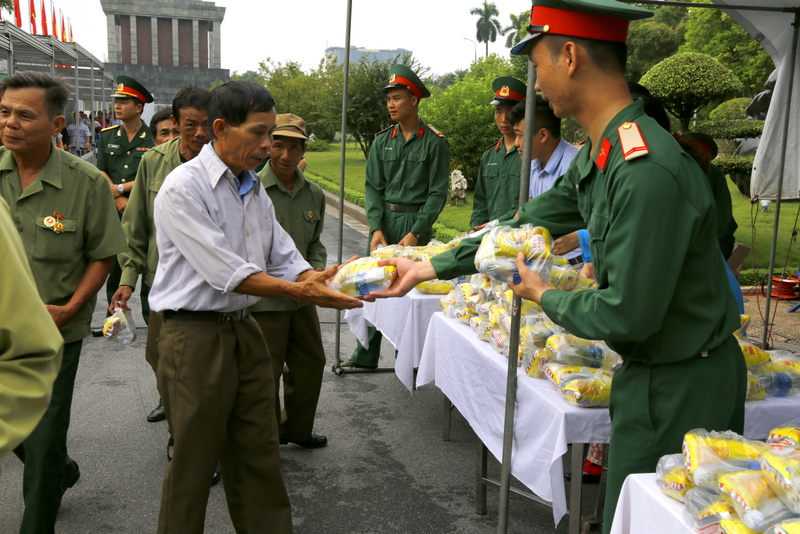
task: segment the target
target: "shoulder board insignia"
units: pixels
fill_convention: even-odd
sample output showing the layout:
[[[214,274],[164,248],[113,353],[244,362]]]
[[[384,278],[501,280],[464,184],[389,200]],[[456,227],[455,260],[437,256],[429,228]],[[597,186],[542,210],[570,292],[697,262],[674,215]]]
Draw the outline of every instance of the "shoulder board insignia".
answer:
[[[114,129],[119,127],[119,125],[114,125],[103,129],[101,129],[101,132],[103,132]]]
[[[648,154],[649,148],[641,133],[637,123],[633,122],[624,122],[618,129],[618,134],[624,160],[629,161]]]
[[[443,136],[445,135],[440,132],[433,126],[431,124],[427,124],[428,128],[438,136],[441,137],[445,137]]]
[[[376,133],[375,136],[377,136],[385,132],[386,132],[392,128],[394,127],[392,126],[390,126]]]
[[[485,148],[484,151],[492,150],[492,149],[496,151],[499,150],[502,139],[498,139],[500,140],[494,142]]]
[[[117,136],[121,136],[122,134],[122,129],[118,129],[116,134]]]
[[[607,162],[608,158],[612,148],[612,143],[606,138],[604,137],[597,155],[596,162],[599,168],[604,172]]]
[[[577,146],[581,146],[585,145],[586,141],[586,139],[583,139],[577,143]]]

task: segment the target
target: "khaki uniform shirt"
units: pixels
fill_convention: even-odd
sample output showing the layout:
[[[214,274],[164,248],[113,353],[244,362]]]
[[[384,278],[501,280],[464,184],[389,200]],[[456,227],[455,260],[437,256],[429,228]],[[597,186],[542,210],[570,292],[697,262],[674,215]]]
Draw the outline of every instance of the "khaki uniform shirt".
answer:
[[[53,146],[46,164],[37,178],[22,192],[14,156],[7,148],[0,148],[0,196],[8,202],[14,223],[22,241],[42,301],[46,304],[62,306],[68,303],[76,289],[89,263],[113,256],[127,249],[112,196],[106,180],[95,167],[68,153]],[[96,299],[94,296],[61,331],[65,343],[80,340],[90,334],[90,323]],[[60,232],[53,226],[51,216],[64,226]]]
[[[140,160],[154,145],[149,127],[143,122],[141,127],[129,143],[127,133],[122,125],[113,126],[102,131],[100,135],[97,150],[97,168],[109,175],[114,185],[129,182],[135,179]]]
[[[296,181],[293,191],[289,191],[268,165],[259,172],[259,178],[272,202],[278,222],[289,235],[300,253],[313,268],[326,268],[327,253],[321,239],[324,222],[325,205],[326,205],[324,193],[318,185],[306,179],[298,168],[295,173]],[[272,311],[288,311],[295,310],[307,304],[284,298],[262,298],[258,303],[250,307],[251,312]]]
[[[145,285],[152,286],[158,262],[158,251],[156,241],[156,230],[153,217],[155,199],[167,175],[181,164],[179,149],[180,145],[180,137],[149,150],[141,160],[136,177],[136,183],[132,189],[128,203],[122,217],[122,228],[128,243],[129,250],[119,255],[118,259],[122,270],[120,285],[135,287],[139,275],[142,274]]]
[[[3,409],[0,415],[0,459],[26,438],[34,429],[49,405],[53,384],[60,368],[63,340],[50,315],[39,297],[23,246],[17,233],[7,203],[0,197],[0,286],[0,406],[13,408]]]
[[[473,201],[473,210],[470,222],[471,228],[487,223],[495,219],[503,220],[514,216],[519,203],[521,159],[518,151],[515,145],[510,151],[506,150],[504,139],[501,138],[484,152],[480,166]]]

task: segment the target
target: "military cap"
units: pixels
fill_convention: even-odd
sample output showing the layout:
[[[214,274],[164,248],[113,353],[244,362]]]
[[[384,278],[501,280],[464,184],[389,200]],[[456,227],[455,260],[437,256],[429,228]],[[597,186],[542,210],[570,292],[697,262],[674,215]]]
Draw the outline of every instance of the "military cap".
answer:
[[[531,21],[528,27],[528,35],[513,47],[511,51],[512,55],[528,55],[533,39],[543,34],[562,35],[606,41],[626,43],[629,21],[653,16],[654,12],[613,0],[533,0],[531,11]]]
[[[527,86],[522,82],[512,77],[505,76],[496,78],[493,82],[492,87],[494,94],[494,98],[491,103],[493,105],[514,105],[520,102],[526,98]]]
[[[710,155],[710,159],[713,160],[718,155],[718,147],[713,138],[703,133],[697,132],[686,132],[680,136],[680,140],[684,142],[688,142],[696,145],[700,147]]]
[[[412,92],[419,99],[430,97],[431,93],[429,91],[415,73],[407,66],[398,64],[391,67],[389,72],[390,76],[388,84],[382,90],[386,93],[389,89],[398,88],[405,88]]]
[[[292,137],[307,140],[308,138],[306,131],[306,123],[303,119],[296,115],[286,113],[288,114],[278,114],[276,118],[276,125],[272,133],[274,137]]]
[[[140,83],[132,78],[124,75],[121,75],[116,78],[118,84],[117,89],[111,96],[114,98],[134,98],[142,102],[142,104],[150,103],[154,101],[154,99],[150,92]]]

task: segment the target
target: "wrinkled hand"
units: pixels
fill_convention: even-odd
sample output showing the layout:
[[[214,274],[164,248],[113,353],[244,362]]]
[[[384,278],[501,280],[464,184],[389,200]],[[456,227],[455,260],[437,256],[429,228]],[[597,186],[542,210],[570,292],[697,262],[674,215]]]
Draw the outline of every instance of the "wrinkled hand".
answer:
[[[374,251],[379,245],[387,246],[387,242],[381,230],[377,230],[373,232],[370,244],[370,252]]]
[[[509,284],[509,287],[513,290],[515,294],[525,299],[540,303],[542,294],[546,291],[553,288],[536,272],[529,269],[525,263],[525,254],[519,253],[516,260],[516,265],[522,280],[520,284]]]
[[[582,268],[580,274],[584,278],[595,280],[595,274],[594,270],[593,263],[585,263]]]
[[[367,301],[373,302],[378,298],[401,297],[405,295],[421,282],[430,279],[435,278],[435,272],[432,277],[427,277],[422,271],[421,267],[426,264],[430,266],[429,262],[417,262],[403,258],[392,258],[378,260],[378,265],[382,266],[391,265],[395,266],[397,270],[397,277],[388,289],[381,291],[371,292],[363,298]]]
[[[131,286],[123,285],[118,287],[118,288],[112,296],[110,304],[107,311],[112,314],[115,312],[115,308],[120,308],[124,311],[132,311],[127,305],[128,300],[130,299],[134,289]]]
[[[476,232],[481,230],[485,228],[488,223],[488,222],[474,227],[473,232]]]
[[[123,196],[120,196],[114,199],[114,201],[117,209],[119,213],[123,213],[126,207],[129,199]]]
[[[299,282],[299,294],[303,302],[310,302],[322,307],[340,309],[350,309],[362,307],[363,303],[358,299],[330,289],[327,284],[336,274],[340,268],[337,264],[323,271],[306,271],[312,274]]]
[[[410,233],[409,233],[397,244],[400,246],[416,246],[418,242],[417,238],[415,237]]]
[[[555,245],[552,254],[560,256],[566,254],[579,247],[580,243],[577,231],[561,237],[555,240]]]
[[[65,326],[74,316],[75,313],[66,306],[45,305],[47,309],[59,330]]]

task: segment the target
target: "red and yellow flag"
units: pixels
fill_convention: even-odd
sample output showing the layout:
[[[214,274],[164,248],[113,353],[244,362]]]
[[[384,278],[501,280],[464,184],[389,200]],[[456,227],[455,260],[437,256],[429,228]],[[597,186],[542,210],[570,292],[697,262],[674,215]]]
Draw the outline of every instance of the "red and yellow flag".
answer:
[[[22,21],[20,4],[20,0],[14,0],[15,22],[16,25],[21,29]]]
[[[55,9],[53,4],[51,0],[52,27],[52,35],[57,39],[59,39],[58,27],[57,26],[57,19]]]
[[[35,0],[29,0],[29,12],[31,31],[32,34],[37,34],[36,13],[35,4]]]
[[[49,30],[47,22],[46,12],[46,8],[44,0],[41,0],[41,12],[42,20],[41,22],[42,34],[46,36],[49,35]]]
[[[60,9],[59,12],[61,19],[61,30],[60,39],[62,42],[66,42],[66,34],[65,23],[63,15],[63,13]]]

